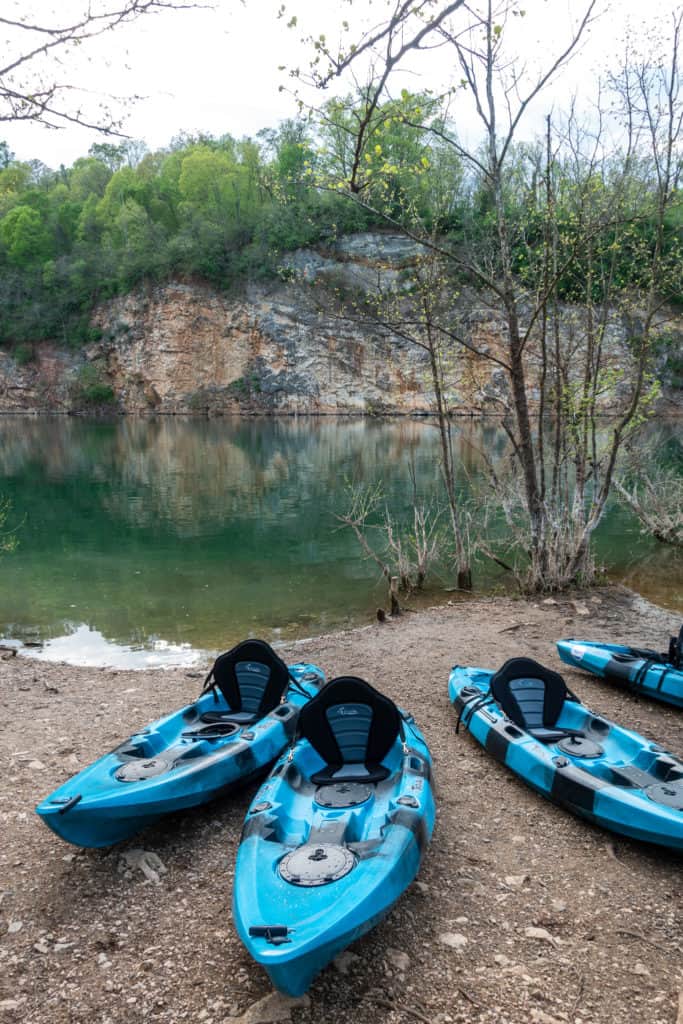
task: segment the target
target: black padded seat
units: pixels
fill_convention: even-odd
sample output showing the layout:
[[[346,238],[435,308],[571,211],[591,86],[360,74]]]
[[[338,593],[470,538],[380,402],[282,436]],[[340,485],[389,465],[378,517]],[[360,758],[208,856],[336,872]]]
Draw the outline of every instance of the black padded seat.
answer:
[[[683,627],[682,625],[677,637],[671,637],[669,643],[668,660],[674,668],[679,670],[683,669]]]
[[[572,736],[581,735],[580,731],[555,728],[566,698],[575,699],[567,687],[562,676],[529,658],[514,658],[508,660],[492,677],[490,686],[491,694],[510,720],[541,742],[548,743]]]
[[[201,720],[208,723],[233,722],[239,725],[250,724],[267,714],[280,704],[289,684],[290,679],[288,667],[265,641],[252,639],[241,643],[217,658],[205,682],[205,689],[218,687],[230,708],[226,711],[208,711],[201,715]]]
[[[390,770],[380,763],[390,750],[400,733],[400,714],[395,704],[362,679],[355,677],[339,677],[328,682],[319,693],[301,709],[297,735],[308,740],[325,762],[325,767],[310,777],[314,785],[334,784],[340,781],[374,783],[387,778]]]

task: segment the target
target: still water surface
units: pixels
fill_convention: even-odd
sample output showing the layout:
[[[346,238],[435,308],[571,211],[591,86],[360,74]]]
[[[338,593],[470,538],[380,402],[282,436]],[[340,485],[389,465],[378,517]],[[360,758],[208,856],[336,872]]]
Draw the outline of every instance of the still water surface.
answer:
[[[388,505],[399,518],[410,508],[410,464],[414,464],[419,492],[429,494],[438,488],[437,435],[430,422],[317,419],[251,420],[120,420],[110,423],[54,418],[3,417],[0,421],[0,492],[12,500],[14,522],[20,521],[18,550],[1,561],[0,628],[5,637],[39,641],[63,637],[47,655],[92,663],[145,664],[191,663],[197,649],[219,650],[250,633],[270,639],[307,635],[368,620],[385,595],[375,566],[361,559],[352,535],[339,528],[334,514],[347,506],[347,481],[383,481]],[[614,506],[599,530],[598,555],[611,575],[670,608],[683,612],[683,557],[642,536],[632,516]],[[469,422],[460,429],[458,452],[470,478],[480,471],[475,446],[494,453],[504,449],[504,438],[496,425]],[[502,582],[500,571],[482,565],[477,581],[482,589]],[[671,427],[674,444],[680,444],[681,428]]]

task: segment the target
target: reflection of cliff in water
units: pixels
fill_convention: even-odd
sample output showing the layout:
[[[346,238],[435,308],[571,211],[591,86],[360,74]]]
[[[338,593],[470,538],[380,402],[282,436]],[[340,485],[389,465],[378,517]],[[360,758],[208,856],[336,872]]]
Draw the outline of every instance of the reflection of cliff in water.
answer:
[[[119,420],[113,423],[89,423],[68,418],[30,419],[13,417],[4,421],[0,435],[0,471],[5,478],[31,478],[34,486],[76,483],[96,491],[98,504],[107,515],[142,529],[163,525],[179,536],[201,535],[238,518],[260,516],[270,520],[280,515],[291,515],[326,494],[343,491],[344,480],[367,481],[386,479],[391,490],[393,478],[415,460],[421,483],[428,487],[437,479],[436,454],[437,437],[433,425],[424,421],[357,421],[326,419],[250,420]]]
[[[121,420],[111,423],[13,417],[0,419],[0,492],[12,500],[15,520],[21,522],[18,551],[2,561],[3,587],[0,591],[0,626],[6,634],[56,636],[72,623],[86,623],[114,640],[147,644],[153,636],[215,649],[250,632],[301,634],[367,620],[386,596],[375,564],[362,558],[350,530],[339,529],[334,515],[347,506],[346,482],[381,483],[394,520],[410,519],[412,465],[420,494],[431,495],[440,490],[439,437],[432,420],[266,419],[230,420]],[[637,520],[621,507],[612,507],[597,533],[597,558],[613,575],[672,607],[683,607],[683,565],[680,557],[640,534]],[[504,433],[495,422],[460,420],[453,425],[461,494],[482,474],[486,460],[503,458],[508,450]],[[483,558],[476,568],[476,584],[481,590],[506,577]],[[489,517],[489,534],[504,543],[508,532],[500,516]]]

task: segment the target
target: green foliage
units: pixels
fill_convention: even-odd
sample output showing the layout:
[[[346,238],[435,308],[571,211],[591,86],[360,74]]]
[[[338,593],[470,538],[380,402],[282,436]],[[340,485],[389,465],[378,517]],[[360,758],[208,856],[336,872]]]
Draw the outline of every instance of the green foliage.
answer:
[[[55,173],[37,161],[17,162],[6,145],[0,147],[0,343],[9,347],[48,338],[76,347],[93,339],[88,321],[95,303],[129,290],[142,280],[163,280],[173,275],[199,276],[226,290],[245,277],[264,278],[278,275],[282,254],[309,245],[330,243],[343,234],[386,225],[386,215],[420,233],[441,234],[449,244],[466,246],[497,274],[496,224],[490,187],[472,171],[466,174],[455,150],[444,139],[455,130],[442,116],[440,102],[428,93],[412,94],[403,89],[399,97],[381,104],[375,111],[360,154],[352,146],[363,108],[360,95],[331,99],[316,131],[307,120],[288,120],[252,139],[182,135],[152,154],[140,142],[98,143],[71,167]],[[626,179],[609,160],[590,173],[558,158],[553,169],[559,266],[558,297],[569,301],[600,301],[606,282],[625,291],[646,287],[655,235],[652,168],[633,161]],[[504,188],[513,265],[520,282],[533,290],[538,285],[548,227],[542,145],[517,145],[509,156]],[[683,205],[678,195],[667,214],[659,269],[662,297],[683,303]],[[683,373],[673,349],[659,360],[679,380]],[[629,211],[617,231],[613,214],[617,202]],[[348,200],[348,184],[353,176],[363,203]],[[588,223],[593,244],[575,251],[577,240],[585,237]]]
[[[25,343],[20,343],[14,350],[12,354],[17,365],[24,366],[32,362],[35,358],[36,353],[33,346]]]
[[[72,386],[71,393],[72,399],[76,404],[91,408],[112,404],[116,398],[113,389],[107,382],[105,373],[101,367],[93,363],[86,363],[80,369]]]

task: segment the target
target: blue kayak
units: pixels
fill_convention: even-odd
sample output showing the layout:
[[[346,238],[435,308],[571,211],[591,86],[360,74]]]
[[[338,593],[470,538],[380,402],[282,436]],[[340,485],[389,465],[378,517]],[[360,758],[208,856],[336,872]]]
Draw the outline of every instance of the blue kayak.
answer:
[[[683,627],[677,639],[672,637],[668,652],[660,653],[653,650],[620,645],[573,639],[557,641],[558,652],[563,662],[586,671],[630,690],[634,693],[647,696],[677,707],[683,707]]]
[[[237,855],[233,900],[234,921],[241,939],[254,959],[264,967],[277,989],[294,997],[305,992],[318,972],[342,950],[382,920],[417,873],[433,829],[435,810],[431,782],[431,755],[412,717],[405,717],[392,702],[358,677],[341,677],[329,682],[301,712],[297,737],[289,752],[280,758],[250,805]]]
[[[313,664],[286,665],[264,641],[248,640],[220,656],[209,673],[202,693],[195,702],[143,728],[115,749],[72,777],[38,805],[36,812],[58,836],[81,847],[105,847],[128,838],[166,814],[201,804],[267,770],[293,737],[300,709],[324,682],[324,674]]]
[[[626,836],[683,851],[683,761],[638,734],[621,727],[590,711],[568,690],[562,677],[529,658],[517,658],[507,661],[498,672],[477,668],[455,666],[450,675],[449,694],[462,722],[489,753],[542,795],[603,827]]]

